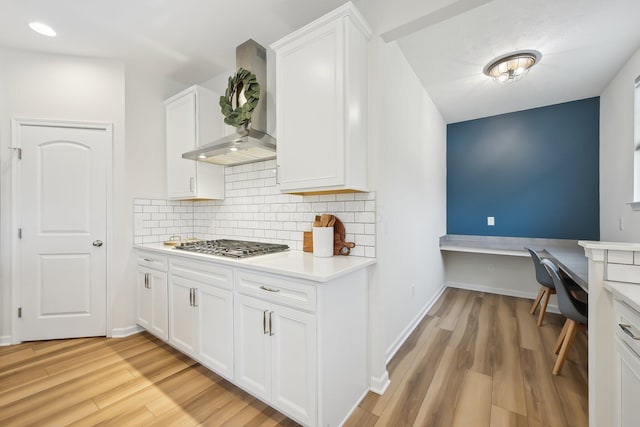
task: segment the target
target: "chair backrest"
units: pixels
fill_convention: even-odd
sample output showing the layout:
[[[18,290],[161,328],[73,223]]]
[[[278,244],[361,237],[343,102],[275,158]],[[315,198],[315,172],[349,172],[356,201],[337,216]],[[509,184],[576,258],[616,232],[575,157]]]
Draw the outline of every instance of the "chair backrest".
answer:
[[[541,265],[541,258],[536,251],[530,248],[526,247],[524,248],[529,251],[535,268],[536,279],[540,284],[552,289],[556,287],[551,277],[545,268]]]
[[[580,301],[571,295],[562,277],[560,276],[558,268],[550,259],[544,259],[540,262],[546,269],[554,282],[556,290],[559,310],[564,316],[580,323],[587,324],[588,322],[588,315],[587,304]]]

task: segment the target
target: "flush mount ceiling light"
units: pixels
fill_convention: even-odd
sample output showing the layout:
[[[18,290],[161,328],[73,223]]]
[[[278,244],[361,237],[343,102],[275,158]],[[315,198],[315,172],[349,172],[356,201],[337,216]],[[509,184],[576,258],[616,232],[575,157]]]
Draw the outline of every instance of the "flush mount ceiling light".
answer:
[[[525,76],[534,65],[540,61],[542,55],[538,51],[532,50],[528,50],[509,53],[497,58],[490,62],[483,70],[484,74],[499,82],[513,82],[519,80]]]
[[[54,37],[56,36],[56,32],[49,26],[43,23],[39,22],[31,22],[30,24],[29,22],[29,27],[34,31],[42,35],[49,37]]]

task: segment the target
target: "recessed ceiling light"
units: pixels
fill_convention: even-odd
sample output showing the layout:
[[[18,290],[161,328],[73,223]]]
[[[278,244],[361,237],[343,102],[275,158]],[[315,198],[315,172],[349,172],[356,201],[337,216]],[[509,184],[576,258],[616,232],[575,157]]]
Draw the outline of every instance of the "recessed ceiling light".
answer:
[[[30,24],[29,22],[29,27],[34,31],[42,35],[49,37],[54,37],[56,36],[56,32],[49,26],[43,23],[37,22],[31,22]]]

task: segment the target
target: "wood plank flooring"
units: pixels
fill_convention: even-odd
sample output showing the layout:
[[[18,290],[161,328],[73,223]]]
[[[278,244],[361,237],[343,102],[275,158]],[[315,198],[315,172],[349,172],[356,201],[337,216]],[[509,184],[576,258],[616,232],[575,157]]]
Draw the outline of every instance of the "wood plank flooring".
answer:
[[[532,300],[448,288],[389,364],[391,384],[383,396],[369,393],[345,425],[350,427],[373,426],[484,427],[533,426],[588,427],[588,394],[587,337],[584,333],[577,336],[560,376],[551,375],[555,359],[553,348],[565,320],[560,316],[547,312],[543,326],[536,327],[537,316],[528,314]]]
[[[577,336],[560,376],[551,376],[554,361],[553,346],[563,324],[560,316],[547,313],[543,327],[536,327],[536,317],[528,314],[530,300],[452,289],[448,289],[390,362],[391,385],[382,397],[369,392],[347,422],[346,426],[568,426],[587,426],[587,343],[584,333]],[[94,426],[154,425],[159,426],[293,426],[297,424],[149,334],[144,333],[121,339],[93,338],[35,342],[0,348],[0,426]]]

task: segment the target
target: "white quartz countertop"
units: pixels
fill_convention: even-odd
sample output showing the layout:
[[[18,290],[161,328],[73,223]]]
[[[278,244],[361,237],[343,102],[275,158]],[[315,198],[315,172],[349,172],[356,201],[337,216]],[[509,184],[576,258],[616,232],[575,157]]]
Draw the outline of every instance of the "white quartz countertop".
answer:
[[[609,290],[616,298],[623,301],[640,313],[640,285],[638,284],[625,283],[613,282],[609,282],[605,281],[604,284],[605,289]]]
[[[349,256],[336,256],[325,258],[315,257],[310,253],[293,250],[277,253],[238,259],[221,256],[215,256],[179,250],[158,243],[152,244],[134,245],[135,249],[152,251],[168,255],[177,256],[231,266],[299,278],[317,282],[326,282],[368,266],[375,264],[376,260],[372,258]]]

